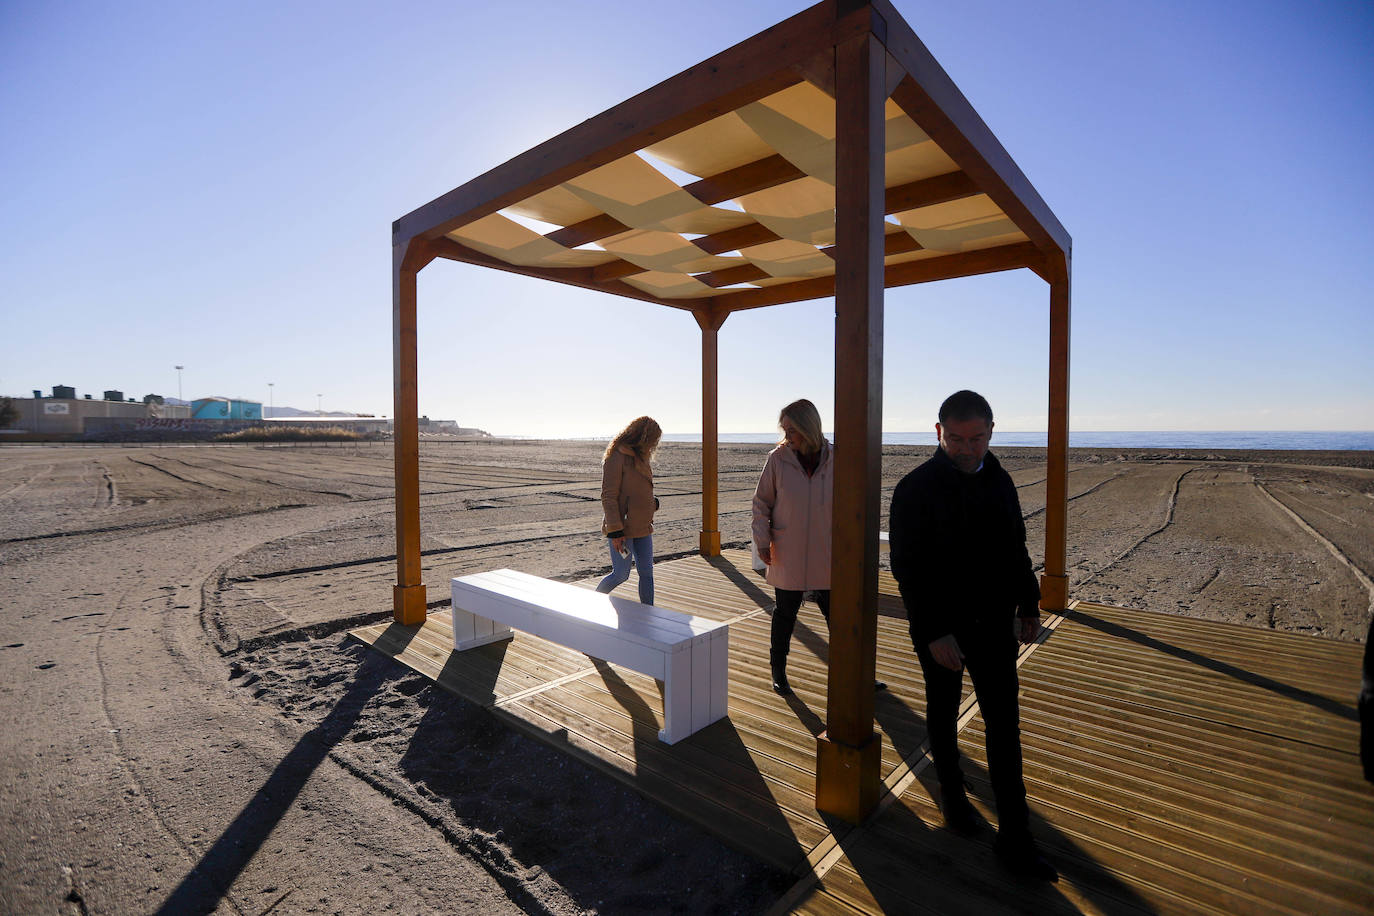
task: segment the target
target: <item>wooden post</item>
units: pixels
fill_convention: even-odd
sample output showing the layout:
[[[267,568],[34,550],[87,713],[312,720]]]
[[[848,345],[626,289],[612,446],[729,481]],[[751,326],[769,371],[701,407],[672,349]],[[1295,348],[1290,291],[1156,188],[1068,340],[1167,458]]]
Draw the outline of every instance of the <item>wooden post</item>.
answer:
[[[426,590],[422,582],[420,542],[418,430],[417,337],[417,273],[431,258],[423,244],[412,240],[393,246],[393,354],[394,418],[393,422],[396,528],[397,583],[393,590],[393,615],[397,622],[406,625],[422,624],[426,618]]]
[[[1048,611],[1064,611],[1068,605],[1067,552],[1067,469],[1071,307],[1070,290],[1070,255],[1066,252],[1062,262],[1054,261],[1050,266],[1049,422],[1048,427],[1044,570],[1041,581],[1041,607]]]
[[[885,48],[874,35],[866,33],[836,46],[836,268],[835,459],[827,729],[818,737],[816,807],[856,825],[873,810],[879,797],[881,740],[873,728],[881,436],[883,326]]]
[[[702,331],[702,527],[699,539],[700,551],[703,556],[718,556],[722,553],[718,517],[718,331],[729,312],[709,310],[698,310],[693,313]]]

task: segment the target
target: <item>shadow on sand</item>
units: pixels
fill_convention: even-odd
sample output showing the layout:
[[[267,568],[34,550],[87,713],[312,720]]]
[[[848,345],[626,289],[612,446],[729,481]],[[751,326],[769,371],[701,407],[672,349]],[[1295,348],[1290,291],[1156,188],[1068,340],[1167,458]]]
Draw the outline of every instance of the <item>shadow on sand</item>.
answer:
[[[553,733],[571,746],[563,747],[532,739],[486,711],[440,691],[427,691],[418,697],[428,706],[400,762],[401,773],[425,796],[444,810],[444,821],[493,849],[505,870],[545,875],[584,910],[610,912],[711,912],[727,901],[730,911],[762,911],[788,882],[783,874],[725,846],[711,834],[642,799],[641,794],[583,761],[588,741],[563,731]],[[657,740],[658,723],[647,702],[610,667],[597,662],[610,692],[634,720],[636,759],[676,754],[708,732],[719,732],[721,722],[670,748]],[[665,781],[658,766],[641,763],[636,779],[646,783],[640,791],[662,799]],[[512,897],[532,913],[539,908]]]
[[[358,720],[368,699],[376,695],[384,682],[402,673],[393,661],[370,651],[363,656],[356,675],[343,696],[320,723],[305,734],[275,768],[267,780],[158,909],[159,916],[176,916],[213,911],[296,800],[304,786],[335,745],[339,743]]]

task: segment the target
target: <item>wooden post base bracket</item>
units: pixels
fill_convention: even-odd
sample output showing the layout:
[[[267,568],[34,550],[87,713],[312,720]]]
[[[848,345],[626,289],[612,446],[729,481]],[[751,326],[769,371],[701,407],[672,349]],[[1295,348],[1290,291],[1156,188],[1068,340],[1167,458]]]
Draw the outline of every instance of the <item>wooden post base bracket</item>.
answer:
[[[396,622],[405,625],[416,625],[425,623],[427,615],[426,587],[422,584],[409,586],[397,585],[393,587],[393,615]]]
[[[1068,599],[1068,576],[1041,575],[1041,597],[1040,606],[1044,611],[1061,612],[1067,609]]]
[[[817,736],[818,758],[816,804],[818,810],[838,817],[851,824],[860,824],[877,805],[881,786],[880,770],[881,750],[881,736],[874,732],[863,745],[856,747],[832,741],[826,731]]]

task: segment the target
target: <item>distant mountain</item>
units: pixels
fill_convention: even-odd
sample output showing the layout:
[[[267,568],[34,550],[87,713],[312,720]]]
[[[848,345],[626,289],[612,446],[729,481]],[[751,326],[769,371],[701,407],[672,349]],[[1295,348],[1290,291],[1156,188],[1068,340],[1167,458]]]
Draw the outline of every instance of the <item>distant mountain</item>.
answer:
[[[262,409],[264,418],[301,417],[313,417],[317,416],[343,418],[352,418],[360,415],[351,412],[333,411],[319,412],[311,410],[303,410],[287,406],[279,407],[271,407],[264,405]]]
[[[287,406],[278,407],[262,405],[262,414],[264,418],[317,417],[353,418],[363,416],[354,412],[334,411],[319,412],[311,410],[304,410]],[[164,397],[164,404],[169,405],[190,407],[194,402],[190,400],[181,400],[175,397]]]

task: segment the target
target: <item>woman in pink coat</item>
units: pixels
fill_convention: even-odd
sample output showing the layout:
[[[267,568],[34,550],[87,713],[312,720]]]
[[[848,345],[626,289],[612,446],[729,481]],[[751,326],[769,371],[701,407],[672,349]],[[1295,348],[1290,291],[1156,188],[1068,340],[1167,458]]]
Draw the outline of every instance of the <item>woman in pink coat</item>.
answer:
[[[778,421],[783,440],[770,452],[753,497],[753,538],[759,557],[767,565],[766,580],[775,587],[776,604],[771,623],[770,662],[773,689],[782,696],[792,693],[786,674],[786,660],[799,608],[806,592],[810,592],[828,623],[830,590],[832,501],[834,450],[823,435],[819,413],[813,403],[803,398],[782,408]]]

